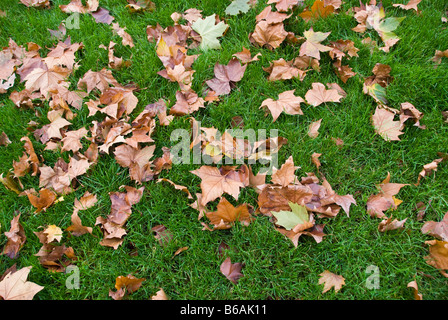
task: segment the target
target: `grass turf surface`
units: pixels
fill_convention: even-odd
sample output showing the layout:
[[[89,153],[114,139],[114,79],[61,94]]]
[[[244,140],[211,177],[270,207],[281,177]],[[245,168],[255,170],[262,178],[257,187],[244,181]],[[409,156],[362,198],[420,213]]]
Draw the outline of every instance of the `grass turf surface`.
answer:
[[[290,142],[280,149],[279,164],[292,155],[295,163],[301,167],[296,173],[299,177],[315,170],[310,157],[315,152],[322,153],[320,169],[338,194],[353,194],[358,206],[352,206],[348,218],[342,211],[335,219],[321,219],[327,235],[320,244],[309,237],[301,237],[297,248],[274,228],[268,217],[260,215],[247,227],[236,224],[231,230],[203,231],[195,210],[188,206],[191,201],[167,184],[146,182],[142,200],[133,207],[133,212],[126,225],[125,242],[116,250],[98,245],[103,233],[95,226],[92,235],[64,238],[65,244],[72,247],[78,259],[75,263],[80,272],[80,289],[68,289],[65,284],[68,274],[51,273],[40,265],[36,254],[41,246],[33,232],[46,225],[55,224],[64,229],[69,226],[74,200],[88,191],[98,196],[98,204],[82,214],[83,225],[94,226],[96,217],[110,213],[109,192],[117,191],[121,185],[136,185],[130,180],[128,170],[119,166],[112,156],[101,156],[97,165],[79,180],[81,186],[45,212],[36,213],[26,197],[20,197],[0,185],[0,213],[1,233],[8,231],[13,214],[18,210],[28,239],[15,260],[0,255],[1,272],[15,263],[20,267],[33,266],[29,280],[45,287],[34,299],[107,299],[117,276],[131,274],[147,280],[127,299],[147,299],[162,287],[171,299],[413,299],[413,294],[406,284],[415,279],[425,299],[444,299],[448,297],[447,279],[424,261],[429,249],[424,242],[433,238],[420,232],[424,221],[439,221],[448,209],[446,185],[448,174],[447,165],[442,163],[435,175],[424,179],[420,185],[404,187],[397,197],[404,201],[392,215],[399,220],[408,218],[404,230],[379,233],[379,219],[367,216],[365,203],[370,195],[376,193],[375,185],[391,173],[391,182],[414,184],[422,166],[437,158],[437,152],[448,152],[448,125],[442,121],[441,111],[448,110],[448,64],[445,59],[437,69],[431,59],[437,50],[447,50],[448,31],[440,18],[448,9],[444,0],[424,1],[419,5],[420,14],[392,7],[392,1],[383,1],[387,16],[407,16],[395,32],[401,39],[388,54],[381,51],[372,52],[360,41],[366,36],[381,41],[375,31],[362,35],[351,30],[357,23],[353,17],[344,13],[348,8],[359,5],[358,1],[345,1],[340,14],[311,23],[315,31],[332,32],[327,40],[351,39],[360,50],[348,63],[357,74],[344,85],[334,73],[328,55],[321,58],[321,73],[309,72],[302,83],[297,79],[269,82],[263,68],[279,58],[290,60],[298,55],[298,46],[284,45],[273,51],[252,47],[247,36],[255,28],[255,17],[265,6],[264,0],[246,14],[225,16],[226,1],[154,1],[157,9],[152,13],[130,14],[123,1],[101,1],[100,6],[107,8],[115,19],[133,37],[135,48],[116,45],[114,54],[132,60],[132,66],[113,73],[120,85],[132,82],[144,89],[136,93],[139,109],[162,98],[174,101],[177,84],[168,82],[157,74],[163,67],[155,51],[155,45],[146,39],[146,27],[158,23],[163,27],[173,24],[170,14],[192,8],[201,9],[204,17],[214,13],[226,19],[229,29],[221,40],[222,50],[211,50],[201,55],[194,64],[193,90],[201,92],[205,81],[213,77],[213,67],[216,62],[227,64],[233,54],[249,47],[252,53],[262,52],[260,61],[249,64],[243,78],[232,92],[219,102],[192,115],[205,127],[228,128],[233,116],[242,116],[246,129],[275,129]],[[400,141],[387,142],[375,133],[370,121],[376,105],[372,98],[362,93],[363,78],[369,76],[376,62],[391,65],[393,81],[387,88],[388,106],[397,108],[407,100],[425,114],[422,121],[428,128],[423,130],[407,125]],[[0,10],[7,12],[6,18],[0,18],[0,46],[7,46],[10,37],[20,45],[33,41],[42,47],[42,56],[57,43],[46,29],[55,29],[68,16],[57,7],[69,1],[54,1],[50,10],[27,8],[18,1],[7,0],[0,3]],[[348,94],[339,104],[331,103],[317,107],[304,106],[302,116],[281,115],[276,123],[259,108],[263,100],[295,88],[295,94],[303,97],[313,82],[338,82]],[[67,30],[73,43],[82,42],[85,48],[78,54],[80,67],[71,77],[73,86],[90,69],[97,71],[107,66],[107,52],[97,46],[120,41],[108,25],[96,23],[91,15],[80,15],[80,29]],[[24,85],[16,85],[6,94],[0,95],[0,129],[7,134],[12,143],[0,149],[0,166],[5,173],[23,153],[22,138],[31,119],[45,125],[45,116],[38,117],[33,110],[17,109],[9,98],[11,90],[20,90]],[[164,171],[161,176],[188,187],[192,195],[200,191],[200,179],[189,172],[201,165],[176,165],[168,172]],[[216,254],[222,240],[230,246],[227,256],[234,262],[244,262],[243,277],[233,285],[218,270],[224,258]],[[170,133],[175,128],[189,128],[188,117],[179,117],[169,127],[157,127],[152,137],[156,143],[156,157],[163,146],[171,146]],[[324,294],[318,280],[324,269],[344,276],[346,285],[337,293],[332,290]],[[162,223],[173,233],[173,240],[161,247],[150,228]],[[376,265],[380,273],[380,288],[368,289],[366,267]],[[43,151],[44,146],[30,135],[37,154],[42,154],[49,166],[59,158],[59,152]],[[299,18],[286,23],[286,30],[301,36],[311,26]],[[88,110],[84,106],[73,121],[73,130],[89,125]],[[306,133],[310,123],[323,118],[317,139],[310,139]],[[239,203],[247,202],[256,205],[256,193],[246,188],[241,191]],[[421,201],[429,205],[423,221],[417,222],[415,205]],[[28,175],[21,180],[26,187],[38,189],[39,179]],[[172,253],[185,245],[190,248],[174,258]],[[343,139],[344,145],[340,148],[332,141],[332,137]],[[2,233],[0,237],[0,249],[8,241]],[[202,53],[198,50],[189,50],[189,54]],[[43,115],[49,107],[38,109]]]

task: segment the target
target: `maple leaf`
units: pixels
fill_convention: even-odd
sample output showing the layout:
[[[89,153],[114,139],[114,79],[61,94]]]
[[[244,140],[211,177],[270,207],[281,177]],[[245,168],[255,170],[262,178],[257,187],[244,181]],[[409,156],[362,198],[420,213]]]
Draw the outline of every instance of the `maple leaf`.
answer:
[[[324,284],[324,288],[322,292],[323,293],[327,292],[328,291],[332,288],[334,288],[335,292],[337,293],[345,283],[345,279],[341,276],[333,273],[327,270],[326,270],[320,274],[319,283],[320,284]]]
[[[192,23],[191,28],[195,31],[201,36],[202,40],[200,46],[201,50],[218,49],[222,49],[218,39],[220,37],[225,33],[229,26],[222,21],[216,24],[216,15],[214,14],[203,19],[201,17]]]
[[[227,229],[231,228],[233,224],[237,221],[241,222],[244,225],[249,225],[252,220],[249,209],[247,204],[242,204],[235,207],[224,197],[222,197],[219,202],[217,206],[217,211],[213,212],[206,212],[205,214],[210,221],[214,225],[212,230],[207,225],[203,224],[205,228],[211,231],[218,229]]]
[[[448,273],[444,270],[448,270],[448,242],[446,241],[434,240],[425,241],[425,244],[429,245],[429,255],[424,257],[426,263],[434,267],[440,271],[442,275],[448,278]]]
[[[270,0],[266,3],[268,4],[272,4],[275,3],[275,8],[280,12],[286,12],[291,9],[303,3],[303,0]]]
[[[202,190],[202,195],[201,204],[205,205],[209,202],[221,197],[224,192],[232,196],[237,200],[239,195],[240,189],[245,186],[241,179],[238,172],[233,169],[228,170],[224,167],[220,169],[205,165],[197,169],[190,172],[201,178],[202,180],[200,185]]]
[[[36,284],[27,280],[29,274],[32,267],[30,266],[15,271],[8,269],[2,277],[2,279],[0,282],[0,297],[4,300],[32,300],[36,294],[44,288],[44,287]]]
[[[63,236],[61,228],[55,225],[49,225],[43,232],[47,237],[47,243],[50,243],[54,241],[55,240],[58,242],[60,242]]]
[[[22,248],[26,241],[26,237],[25,232],[23,226],[19,223],[19,219],[21,214],[19,212],[11,221],[11,226],[10,230],[4,233],[8,240],[3,249],[2,255],[3,253],[12,259],[16,258],[20,249]]]
[[[61,151],[71,151],[76,152],[83,147],[80,141],[83,137],[86,137],[88,130],[84,128],[80,128],[79,130],[66,132],[64,138],[62,138],[63,147],[62,147]]]
[[[394,196],[399,193],[400,189],[409,184],[390,183],[390,172],[387,176],[381,183],[376,186],[380,191],[378,194],[372,195],[368,198],[366,205],[367,205],[367,213],[373,217],[381,218],[385,217],[384,211],[385,211],[391,208],[396,210],[399,201],[397,205],[397,200]]]
[[[24,78],[25,84],[25,88],[32,91],[39,91],[43,96],[47,97],[50,90],[59,86],[63,86],[68,87],[68,83],[66,81],[67,77],[71,71],[67,69],[57,66],[55,66],[51,68],[35,68]]]
[[[256,20],[257,24],[262,21],[266,21],[269,24],[276,24],[281,23],[285,20],[289,18],[291,14],[287,15],[289,14],[281,13],[276,11],[272,11],[272,7],[270,6],[266,6],[261,13],[256,16]]]
[[[448,241],[448,212],[446,212],[443,218],[440,222],[430,221],[425,222],[420,231],[424,234],[428,234],[437,238],[443,241]]]
[[[285,31],[283,23],[279,23],[271,24],[268,21],[262,20],[256,24],[254,32],[250,34],[250,41],[262,47],[265,46],[271,50],[278,48],[283,41],[285,40],[288,33]]]
[[[239,82],[242,78],[245,72],[247,65],[241,65],[240,61],[236,58],[232,58],[227,65],[216,63],[214,69],[215,78],[214,78],[205,82],[217,95],[229,94],[235,82]]]
[[[284,210],[276,212],[273,211],[272,213],[276,220],[275,224],[280,226],[288,230],[292,230],[297,233],[310,228],[314,226],[314,222],[312,218],[304,205],[299,205],[295,203],[289,202],[290,211],[284,211]]]
[[[38,197],[36,194],[34,189],[28,190],[24,192],[27,196],[30,202],[36,209],[35,213],[41,212],[42,210],[46,211],[46,209],[52,205],[56,200],[57,197],[54,191],[51,190],[46,188],[44,188],[39,190],[39,192]]]
[[[163,181],[170,183],[176,190],[180,190],[187,194],[188,199],[192,199],[193,198],[187,187],[180,185],[176,184],[170,180],[165,178],[162,178],[157,180],[157,183],[159,183]]]
[[[306,10],[299,14],[299,16],[303,18],[306,22],[317,19],[327,17],[334,13],[335,8],[331,5],[325,5],[324,1],[320,0],[315,0],[310,10]]]
[[[420,180],[425,177],[432,173],[437,171],[438,164],[444,160],[446,159],[442,158],[439,158],[437,159],[436,159],[430,163],[424,165],[422,171],[419,173],[417,183],[413,184],[416,186],[417,186],[420,184]]]
[[[111,71],[104,68],[97,72],[90,70],[84,74],[83,78],[78,81],[78,89],[86,89],[88,94],[94,89],[98,89],[102,92],[109,88],[110,83],[114,86],[119,86],[118,82],[114,78]]]
[[[83,4],[81,0],[72,0],[69,4],[65,5],[59,5],[59,7],[63,13],[72,13],[76,12],[81,13],[88,13],[93,12],[97,10],[99,5],[99,1],[97,0],[87,0],[87,2],[85,6]]]
[[[51,5],[49,0],[20,0],[21,3],[28,7],[45,7],[49,8],[50,6]]]
[[[409,288],[412,288],[413,290],[415,300],[423,300],[422,294],[420,294],[418,290],[418,286],[416,281],[412,281],[407,284],[408,289]]]
[[[403,124],[399,121],[394,121],[394,113],[388,110],[381,108],[377,106],[374,114],[372,115],[371,120],[374,127],[376,133],[380,135],[384,140],[389,141],[396,141],[400,140],[399,136],[404,133],[401,131],[403,128]]]
[[[274,169],[271,177],[271,181],[275,184],[281,185],[281,186],[285,187],[294,182],[296,178],[295,175],[295,171],[300,168],[299,166],[295,166],[294,163],[292,156],[290,156],[281,167],[280,169]]]
[[[115,300],[120,300],[126,295],[134,292],[138,290],[146,279],[144,278],[137,278],[130,274],[127,276],[119,276],[116,278],[115,289],[118,291],[114,292],[111,289],[109,292],[109,296],[113,298]]]
[[[243,275],[241,272],[242,267],[242,263],[231,263],[231,260],[228,256],[221,265],[220,268],[221,273],[226,276],[226,278],[232,282],[232,283],[236,284],[237,282]]]
[[[314,139],[315,138],[319,135],[319,133],[318,131],[321,125],[321,123],[323,119],[319,119],[319,120],[313,122],[309,125],[308,132],[307,131],[308,136]]]
[[[180,116],[190,114],[200,109],[205,107],[205,100],[197,95],[198,94],[191,89],[187,91],[176,91],[176,103],[171,107],[169,111],[170,115]]]
[[[320,83],[312,83],[312,89],[308,90],[305,96],[306,101],[314,107],[318,106],[323,103],[330,102],[339,102],[344,97],[335,89],[326,89],[324,84]]]
[[[225,9],[225,13],[229,15],[237,15],[240,13],[247,13],[249,10],[250,9],[249,0],[233,0],[229,6]]]
[[[128,0],[128,5],[126,5],[127,9],[128,7],[131,13],[148,11],[151,12],[155,10],[156,6],[152,1],[148,0]]]
[[[267,185],[258,196],[258,202],[259,210],[262,214],[270,216],[272,211],[290,211],[290,207],[289,202],[295,203],[300,205],[304,205],[310,202],[313,196],[313,192],[308,186],[302,185],[289,185],[285,187]]]
[[[237,58],[241,61],[242,64],[246,64],[252,62],[260,60],[257,58],[262,55],[261,54],[260,52],[256,54],[256,55],[252,57],[249,49],[246,49],[243,45],[243,47],[242,51],[234,54],[232,55]]]
[[[320,52],[325,52],[333,50],[331,47],[323,45],[320,42],[324,41],[328,37],[331,32],[325,32],[327,33],[319,32],[314,32],[313,28],[311,28],[307,31],[304,31],[304,36],[307,40],[301,45],[299,55],[302,56],[307,56],[315,58],[320,61]]]
[[[380,232],[384,232],[397,229],[401,229],[405,227],[403,226],[407,219],[406,217],[405,219],[400,221],[396,219],[392,220],[392,218],[390,217],[380,222],[378,226],[378,231]]]
[[[274,100],[270,98],[264,100],[261,105],[260,108],[268,109],[273,117],[273,121],[274,123],[279,116],[282,112],[291,115],[303,115],[303,112],[300,107],[300,104],[306,102],[303,98],[294,95],[294,89],[289,91],[285,91],[279,94],[278,99]]]
[[[417,12],[419,12],[418,7],[417,9],[418,4],[423,0],[409,0],[407,4],[406,5],[402,4],[393,4],[393,7],[398,7],[405,10],[410,10],[412,9],[416,11]]]

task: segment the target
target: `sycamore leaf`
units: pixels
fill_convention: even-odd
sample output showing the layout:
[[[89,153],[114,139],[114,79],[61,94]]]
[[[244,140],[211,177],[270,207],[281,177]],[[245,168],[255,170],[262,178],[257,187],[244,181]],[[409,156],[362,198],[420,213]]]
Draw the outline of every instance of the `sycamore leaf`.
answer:
[[[448,277],[448,275],[445,270],[448,270],[448,241],[430,240],[424,243],[429,245],[429,255],[424,257],[426,263],[436,268],[446,277]]]
[[[337,293],[345,283],[345,279],[341,276],[333,273],[327,270],[324,271],[324,272],[320,274],[319,283],[320,284],[324,284],[324,288],[322,292],[323,293],[324,293],[330,290],[330,289],[334,287],[335,292]]]
[[[55,225],[50,225],[43,231],[47,236],[47,243],[50,243],[55,240],[59,242],[61,241],[63,235],[62,232],[61,228]]]
[[[221,264],[220,269],[221,273],[226,276],[226,278],[230,280],[231,282],[235,284],[238,280],[240,278],[244,275],[241,274],[242,264],[243,263],[233,263],[232,265],[230,258],[226,258],[224,262]]]
[[[323,103],[330,102],[339,102],[344,97],[335,89],[326,89],[324,84],[320,83],[312,83],[312,89],[308,90],[305,96],[306,101],[310,104],[315,107]]]
[[[294,90],[289,90],[291,91],[286,91],[279,94],[278,100],[274,100],[270,98],[264,100],[261,105],[260,108],[268,109],[273,117],[273,121],[274,123],[279,116],[282,112],[291,115],[303,115],[303,112],[300,107],[300,104],[306,102],[303,98],[294,95]]]
[[[428,234],[437,238],[443,241],[448,241],[448,212],[446,212],[443,218],[440,222],[430,221],[425,222],[420,231],[424,234]]]
[[[215,78],[214,78],[205,82],[217,95],[229,94],[235,82],[239,82],[242,78],[248,65],[242,65],[237,58],[232,58],[227,65],[216,63],[214,69]]]
[[[273,169],[273,173],[271,179],[271,181],[275,184],[281,185],[281,186],[285,187],[294,182],[296,178],[295,173],[295,172],[299,167],[294,165],[293,158],[294,157],[290,156],[281,167],[280,169]]]
[[[20,213],[11,220],[11,226],[10,230],[4,233],[8,240],[5,246],[4,246],[2,254],[6,255],[12,259],[16,258],[20,249],[22,248],[26,241],[25,231],[22,225],[19,223]]]
[[[276,4],[275,7],[279,12],[286,12],[291,9],[292,9],[302,3],[303,3],[303,0],[270,0],[266,3],[268,4],[272,4],[274,3]]]
[[[233,0],[231,4],[226,8],[225,13],[229,15],[237,15],[240,13],[247,13],[249,10],[250,9],[249,0]]]
[[[27,280],[28,275],[32,267],[28,266],[16,271],[7,273],[0,282],[0,297],[5,300],[32,300],[35,295],[45,287],[36,284]]]
[[[334,13],[335,8],[331,5],[329,5],[325,6],[324,1],[320,0],[315,0],[310,10],[306,10],[299,14],[299,16],[303,18],[306,22],[317,19],[327,17]]]
[[[231,228],[234,222],[238,221],[247,226],[252,220],[249,209],[247,204],[242,204],[235,207],[223,196],[217,206],[217,211],[213,212],[206,212],[205,214],[212,224],[214,225],[214,229],[205,228],[210,230],[221,229],[227,229]]]
[[[271,24],[264,20],[262,20],[256,24],[254,32],[250,36],[250,41],[260,46],[265,46],[270,49],[275,49],[279,47],[281,43],[285,40],[288,33],[285,31],[283,23],[279,23]]]
[[[406,5],[402,4],[393,4],[394,7],[398,7],[405,10],[410,10],[412,9],[416,11],[416,12],[420,12],[419,11],[417,7],[417,5],[423,0],[409,0],[409,1]]]
[[[404,133],[401,131],[403,128],[401,121],[394,121],[394,113],[388,110],[381,108],[377,107],[374,114],[372,115],[371,119],[376,133],[380,135],[384,140],[389,141],[396,141],[400,140],[399,136]]]
[[[216,49],[221,49],[221,46],[219,42],[218,38],[222,36],[229,26],[222,21],[215,25],[216,19],[216,15],[214,14],[209,16],[204,19],[200,18],[195,21],[190,27],[195,31],[201,36],[202,40],[200,46],[201,50]]]
[[[304,31],[304,36],[306,40],[301,46],[299,56],[307,56],[317,58],[315,59],[320,60],[320,52],[325,52],[333,50],[331,47],[322,45],[320,42],[324,41],[328,37],[331,32],[321,33],[323,32],[314,32],[313,28],[311,28],[307,31]]]
[[[244,184],[236,171],[232,170],[226,172],[215,167],[207,166],[205,165],[200,168],[191,172],[202,179],[201,185],[202,193],[201,205],[205,205],[209,202],[214,200],[219,197],[224,193],[231,194],[237,201],[239,196],[240,188],[244,188]]]
[[[295,203],[289,202],[289,205],[292,211],[284,211],[272,212],[273,216],[277,219],[276,224],[283,227],[287,230],[295,229],[296,226],[300,225],[302,230],[308,229],[314,225],[310,220],[309,214],[306,208],[306,206],[297,204]]]

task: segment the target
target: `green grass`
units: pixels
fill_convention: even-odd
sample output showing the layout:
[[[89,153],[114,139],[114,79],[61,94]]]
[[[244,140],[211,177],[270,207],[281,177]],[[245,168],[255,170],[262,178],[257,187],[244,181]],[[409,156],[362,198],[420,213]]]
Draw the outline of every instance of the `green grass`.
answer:
[[[351,209],[349,218],[342,211],[335,219],[318,219],[327,235],[320,244],[305,236],[301,237],[297,248],[274,228],[268,217],[259,215],[247,228],[236,224],[231,230],[205,232],[186,196],[164,183],[146,182],[144,194],[127,223],[124,243],[116,250],[101,246],[102,232],[95,222],[97,216],[106,216],[110,211],[109,192],[117,191],[121,185],[135,186],[126,169],[119,166],[111,156],[103,155],[95,167],[79,179],[81,187],[45,212],[36,214],[28,200],[0,186],[0,249],[7,243],[4,232],[9,230],[10,222],[16,210],[22,213],[21,220],[28,239],[15,260],[0,254],[0,274],[16,262],[18,267],[33,266],[29,280],[45,287],[34,299],[107,299],[117,276],[132,274],[147,281],[127,299],[147,299],[161,288],[173,299],[413,299],[413,294],[406,284],[415,279],[425,299],[446,299],[448,295],[448,280],[424,261],[428,249],[424,242],[433,238],[420,232],[424,221],[439,221],[448,210],[447,164],[441,163],[436,174],[423,180],[419,186],[407,186],[397,195],[403,202],[392,215],[398,219],[408,218],[403,231],[378,232],[379,219],[370,217],[366,212],[366,201],[376,190],[375,186],[391,172],[392,182],[414,184],[423,165],[437,158],[437,152],[448,152],[448,125],[442,121],[441,111],[448,110],[448,62],[446,58],[437,69],[431,60],[436,50],[448,50],[448,28],[439,20],[448,8],[445,0],[421,1],[421,14],[392,7],[392,1],[383,1],[387,16],[407,16],[395,32],[401,39],[389,53],[371,51],[361,43],[365,35],[381,42],[375,31],[364,35],[351,31],[357,24],[353,17],[344,13],[350,8],[359,5],[359,1],[345,1],[340,14],[309,24],[294,15],[285,24],[286,29],[300,36],[312,25],[315,31],[331,32],[327,41],[350,38],[360,50],[348,63],[357,74],[344,85],[333,72],[328,55],[322,54],[320,73],[311,70],[302,82],[296,79],[270,82],[261,67],[268,67],[271,61],[282,58],[289,60],[298,55],[299,47],[285,44],[273,51],[252,46],[247,35],[255,29],[255,16],[266,6],[263,0],[245,15],[225,16],[226,1],[155,1],[157,9],[152,13],[129,14],[126,0],[101,2],[134,39],[134,49],[117,44],[115,54],[133,61],[129,68],[113,73],[119,84],[135,83],[142,89],[136,93],[139,100],[137,111],[162,98],[175,102],[176,85],[157,75],[163,67],[155,52],[154,44],[146,40],[146,26],[159,23],[163,28],[173,24],[170,15],[191,8],[201,9],[204,17],[214,13],[225,18],[230,27],[221,41],[222,49],[205,52],[189,49],[189,54],[202,53],[194,64],[193,90],[201,93],[206,81],[212,78],[215,62],[226,63],[244,46],[254,53],[262,52],[260,60],[249,65],[243,78],[232,92],[221,101],[193,114],[206,127],[229,128],[233,116],[242,116],[246,128],[276,130],[290,142],[280,150],[280,163],[292,155],[300,176],[316,171],[310,157],[315,152],[322,153],[320,170],[338,194],[353,194],[357,202]],[[93,226],[93,234],[70,238],[64,231],[63,243],[74,248],[80,273],[80,289],[68,289],[65,284],[68,274],[50,272],[39,264],[37,253],[42,245],[33,233],[43,226],[55,224],[64,229],[69,226],[74,199],[83,195],[85,191],[97,194],[99,202],[82,214],[83,225]],[[407,100],[425,114],[422,121],[428,128],[423,130],[407,125],[400,141],[387,142],[375,133],[369,120],[376,106],[372,98],[362,93],[362,84],[376,63],[390,64],[394,80],[387,88],[388,106],[397,108]],[[7,18],[0,18],[0,46],[6,47],[10,38],[21,46],[33,41],[40,46],[43,57],[56,42],[46,29],[55,29],[68,16],[57,7],[69,1],[55,0],[50,10],[29,8],[14,0],[3,0],[0,9],[7,12]],[[48,105],[31,110],[17,109],[9,98],[11,90],[21,90],[24,84],[16,84],[8,93],[0,95],[0,132],[4,131],[13,143],[0,149],[0,171],[6,173],[24,152],[21,137],[29,135],[37,152],[43,156],[46,164],[52,165],[61,155],[47,150],[26,129],[31,119],[42,125],[48,122],[45,116]],[[303,106],[303,116],[281,115],[275,123],[259,107],[266,97],[276,98],[282,91],[296,89],[295,94],[303,97],[313,82],[338,82],[348,95],[341,103],[331,103],[317,107]],[[78,53],[80,67],[71,77],[72,88],[87,70],[98,71],[107,66],[107,52],[97,46],[120,41],[108,25],[95,23],[91,15],[80,15],[80,29],[67,30],[73,42],[83,42],[84,48]],[[178,165],[159,176],[189,187],[192,194],[200,191],[200,179],[189,172],[201,165]],[[227,254],[233,262],[243,262],[243,277],[234,285],[220,273],[219,268],[224,258],[217,253],[222,240],[230,246]],[[158,127],[153,135],[159,156],[163,146],[171,146],[170,133],[177,128],[189,128],[188,117],[179,117],[169,127]],[[324,294],[317,280],[325,269],[345,277],[345,284],[337,294],[332,290]],[[174,236],[167,246],[160,246],[150,228],[163,223]],[[369,275],[365,270],[372,264],[380,269],[380,289],[368,289],[365,284]],[[84,105],[73,122],[72,130],[89,126],[88,109]],[[238,203],[247,202],[255,206],[257,195],[253,190],[243,189]],[[323,118],[317,139],[310,139],[306,133],[310,123]],[[420,201],[430,203],[423,221],[417,221],[415,205]],[[29,175],[21,179],[26,188],[38,188],[38,178]],[[185,245],[190,248],[173,258],[174,251]],[[331,138],[342,138],[343,147],[337,147]]]

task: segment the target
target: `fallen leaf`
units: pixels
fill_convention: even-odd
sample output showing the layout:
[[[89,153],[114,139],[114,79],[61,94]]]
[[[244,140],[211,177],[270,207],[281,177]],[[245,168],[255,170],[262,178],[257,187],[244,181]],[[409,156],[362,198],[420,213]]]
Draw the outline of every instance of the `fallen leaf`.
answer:
[[[226,276],[226,278],[232,282],[232,283],[236,284],[237,282],[243,275],[241,272],[242,267],[242,263],[231,263],[231,260],[228,256],[221,265],[220,268],[221,273]]]
[[[227,65],[216,63],[214,69],[215,78],[214,78],[205,82],[217,95],[229,94],[231,90],[235,83],[241,80],[245,72],[247,65],[241,65],[240,61],[236,58],[232,58]]]
[[[261,47],[265,46],[271,50],[278,48],[283,41],[285,40],[288,33],[285,31],[283,23],[279,23],[271,24],[264,20],[262,20],[256,24],[254,32],[250,34],[250,40],[254,43]]]
[[[332,50],[332,48],[328,46],[323,45],[320,43],[327,38],[331,32],[321,33],[323,32],[314,32],[313,28],[311,28],[307,31],[304,31],[304,36],[307,40],[301,45],[299,55],[302,56],[307,56],[312,57],[320,61],[320,52],[327,52]]]
[[[25,267],[14,272],[9,272],[3,275],[0,284],[0,297],[4,300],[32,300],[36,294],[44,288],[43,286],[40,286],[30,281],[27,281],[28,276],[32,267],[30,265],[29,267]]]
[[[299,14],[299,16],[303,18],[306,22],[317,19],[327,17],[334,13],[334,9],[336,9],[331,5],[325,5],[324,1],[320,0],[315,0],[310,10],[306,10]]]
[[[200,46],[201,50],[217,49],[221,49],[220,43],[218,39],[220,37],[225,33],[229,26],[222,21],[216,24],[216,15],[214,14],[204,18],[206,19],[199,18],[191,24],[191,28],[195,31],[200,35],[202,40]]]
[[[43,232],[47,237],[47,243],[50,243],[54,241],[55,240],[58,242],[60,242],[62,238],[63,234],[62,229],[55,225],[49,225]]]
[[[109,296],[111,297],[115,300],[121,300],[124,296],[132,293],[138,290],[146,279],[144,278],[137,278],[130,274],[127,276],[118,276],[116,279],[115,287],[116,291],[109,290]]]
[[[19,219],[21,214],[19,212],[11,221],[11,225],[10,230],[3,233],[8,239],[4,247],[2,254],[4,254],[10,258],[15,259],[18,255],[20,249],[22,248],[26,241],[26,237],[24,227],[19,223]]]
[[[403,134],[402,130],[404,125],[399,121],[394,121],[395,114],[392,112],[383,108],[377,106],[374,114],[372,115],[371,120],[376,133],[380,135],[384,140],[389,141],[398,141],[400,140],[399,136]]]
[[[294,95],[295,90],[285,91],[279,94],[277,101],[270,98],[264,100],[261,105],[260,108],[268,109],[273,117],[273,122],[275,122],[281,113],[284,112],[290,115],[303,115],[303,112],[300,107],[300,104],[306,102],[303,98]]]
[[[421,229],[422,234],[427,234],[436,238],[443,241],[448,241],[448,211],[444,216],[442,220],[440,222],[430,221],[425,222]]]
[[[239,195],[240,189],[245,186],[238,175],[238,172],[231,170],[227,171],[223,168],[219,169],[218,168],[205,165],[197,169],[190,172],[196,175],[202,179],[201,183],[202,197],[201,204],[205,205],[209,202],[221,197],[224,192],[232,196],[237,200]],[[237,174],[235,177],[235,172]]]
[[[313,122],[309,125],[308,132],[308,136],[314,139],[315,138],[319,135],[319,133],[318,131],[321,125],[322,119],[320,119],[318,120]]]
[[[247,204],[242,204],[235,207],[223,196],[217,206],[217,211],[213,212],[206,212],[205,214],[210,221],[214,225],[212,230],[205,225],[204,225],[208,230],[212,231],[216,229],[230,229],[237,220],[244,225],[249,225],[252,220]]]
[[[438,269],[441,274],[448,278],[448,273],[444,270],[448,270],[448,242],[444,241],[434,240],[425,241],[425,244],[429,245],[429,255],[424,257],[426,263]]]
[[[339,102],[344,97],[335,89],[326,89],[324,84],[320,83],[312,83],[312,89],[308,90],[305,96],[306,101],[314,107],[318,106],[323,103],[330,102]]]
[[[413,289],[414,299],[417,300],[423,300],[423,298],[421,293],[419,293],[418,286],[417,282],[416,281],[412,281],[407,284],[408,289],[409,288],[411,288]]]
[[[413,185],[417,186],[420,184],[420,180],[428,176],[433,172],[435,173],[437,170],[438,164],[445,160],[444,158],[439,158],[434,160],[430,163],[423,165],[423,168],[421,172],[419,173],[417,182]]]
[[[398,7],[405,10],[410,10],[412,9],[416,11],[416,12],[420,12],[419,11],[417,7],[417,5],[423,0],[409,0],[407,4],[406,5],[402,4],[393,4],[393,7]]]
[[[225,12],[226,14],[231,15],[237,15],[240,13],[247,13],[249,10],[250,9],[249,0],[233,0],[230,4],[230,5],[226,7]]]
[[[322,292],[323,293],[327,292],[328,291],[332,288],[334,288],[335,292],[337,293],[345,283],[345,279],[341,276],[333,273],[327,270],[324,271],[324,272],[320,274],[319,283],[320,284],[324,284],[324,288]]]
[[[396,219],[392,220],[392,218],[387,218],[379,223],[378,227],[378,231],[380,232],[384,232],[392,230],[401,229],[405,227],[403,226],[407,219],[406,217],[405,219],[400,221]]]

